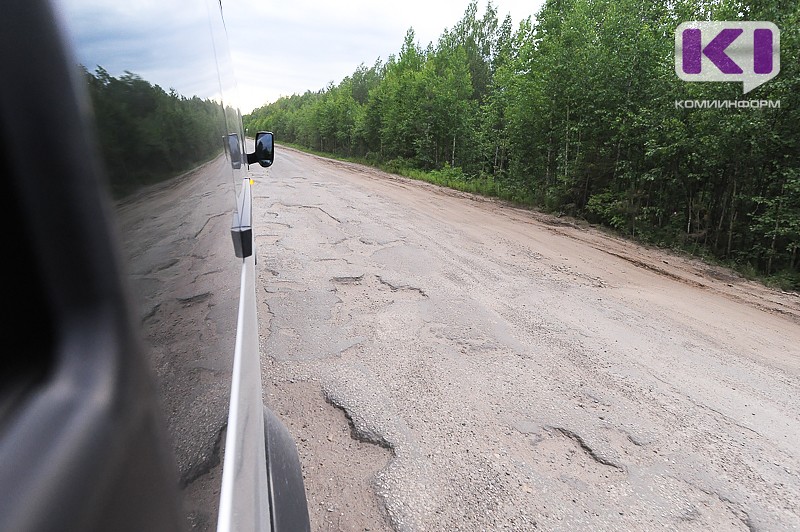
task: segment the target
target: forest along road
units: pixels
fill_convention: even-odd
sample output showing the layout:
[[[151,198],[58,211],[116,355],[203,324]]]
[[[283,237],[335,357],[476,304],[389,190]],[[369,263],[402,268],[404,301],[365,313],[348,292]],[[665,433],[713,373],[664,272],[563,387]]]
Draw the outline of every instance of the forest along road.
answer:
[[[299,444],[314,530],[674,530],[799,530],[800,518],[800,297],[766,289],[717,267],[623,241],[589,227],[350,164],[326,160],[279,146],[274,167],[256,170],[254,190],[265,400],[282,417]]]

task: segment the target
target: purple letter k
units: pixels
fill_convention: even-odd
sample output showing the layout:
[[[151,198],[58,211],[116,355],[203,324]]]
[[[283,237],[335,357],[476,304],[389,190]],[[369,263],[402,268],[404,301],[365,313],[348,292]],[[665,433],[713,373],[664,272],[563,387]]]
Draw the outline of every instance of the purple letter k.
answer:
[[[702,49],[702,54],[706,55],[723,74],[740,74],[744,72],[725,52],[726,48],[744,32],[742,28],[729,28],[721,31],[716,36],[706,47]],[[701,70],[701,31],[697,29],[686,29],[683,33],[683,71],[688,74],[699,74]]]

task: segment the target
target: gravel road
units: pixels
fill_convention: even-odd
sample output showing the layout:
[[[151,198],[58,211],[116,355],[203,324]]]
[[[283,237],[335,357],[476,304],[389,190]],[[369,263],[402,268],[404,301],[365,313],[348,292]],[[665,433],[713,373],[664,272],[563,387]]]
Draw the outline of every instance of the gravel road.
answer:
[[[285,422],[299,443],[314,530],[800,530],[800,303],[799,296],[766,289],[726,271],[691,259],[628,243],[590,227],[398,177],[356,165],[330,161],[279,146],[273,168],[256,170],[255,209],[265,400]]]

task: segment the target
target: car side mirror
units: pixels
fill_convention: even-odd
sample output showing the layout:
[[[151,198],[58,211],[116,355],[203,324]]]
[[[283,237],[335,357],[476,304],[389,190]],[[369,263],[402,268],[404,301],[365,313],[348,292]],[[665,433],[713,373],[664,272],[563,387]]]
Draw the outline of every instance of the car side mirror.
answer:
[[[272,132],[261,131],[256,134],[255,147],[255,152],[247,155],[247,163],[250,164],[257,162],[263,167],[270,167],[274,161],[274,137]]]
[[[242,166],[242,151],[239,140],[239,135],[235,133],[231,133],[224,139],[227,143],[225,146],[230,156],[231,164],[234,169],[240,169]]]

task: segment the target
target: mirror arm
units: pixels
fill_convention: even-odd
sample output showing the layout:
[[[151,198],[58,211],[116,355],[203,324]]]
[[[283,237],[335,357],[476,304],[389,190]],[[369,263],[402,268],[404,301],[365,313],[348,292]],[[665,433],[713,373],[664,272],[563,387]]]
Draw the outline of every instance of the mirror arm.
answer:
[[[258,159],[256,157],[256,153],[254,152],[252,153],[248,153],[247,156],[247,163],[248,165],[258,163]]]

